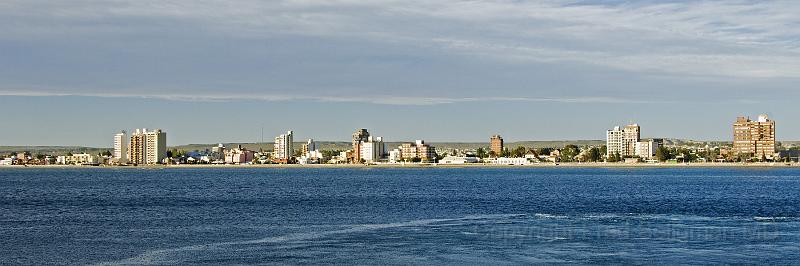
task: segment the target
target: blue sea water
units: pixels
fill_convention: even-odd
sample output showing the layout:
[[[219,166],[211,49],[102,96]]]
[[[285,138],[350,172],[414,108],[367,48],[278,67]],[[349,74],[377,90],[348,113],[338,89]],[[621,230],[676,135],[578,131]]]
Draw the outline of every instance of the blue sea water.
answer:
[[[364,264],[688,264],[793,264],[800,260],[800,169],[780,168],[748,169],[705,168],[402,168],[292,168],[128,169],[124,168],[30,169],[0,169],[0,264],[44,265],[49,264],[95,264],[99,265],[142,264],[174,265],[197,264]]]

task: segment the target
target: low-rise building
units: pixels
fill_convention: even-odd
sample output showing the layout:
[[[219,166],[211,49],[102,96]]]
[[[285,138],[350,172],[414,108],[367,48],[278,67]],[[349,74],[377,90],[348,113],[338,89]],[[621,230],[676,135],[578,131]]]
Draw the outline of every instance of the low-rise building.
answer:
[[[641,158],[645,159],[649,159],[654,158],[659,147],[663,145],[663,139],[647,139],[649,140],[636,142],[635,147],[635,155]]]
[[[518,158],[504,157],[500,157],[490,161],[492,164],[507,165],[526,165],[531,164],[529,160],[525,158]]]
[[[76,154],[65,156],[58,156],[56,160],[57,164],[66,165],[95,165],[103,163],[102,157],[95,155],[84,153],[80,154]]]
[[[212,147],[211,151],[207,154],[205,154],[205,158],[200,159],[208,163],[215,163],[219,164],[224,163],[225,160],[226,148],[223,143],[219,143],[216,147]]]
[[[323,162],[324,158],[323,154],[317,149],[317,146],[313,139],[308,139],[307,143],[302,145],[302,155],[297,159],[297,163],[302,164],[318,164]]]
[[[254,160],[255,156],[255,152],[248,150],[244,148],[240,144],[236,148],[225,151],[225,158],[224,160],[226,164],[241,164],[250,163]]]
[[[328,163],[333,164],[341,164],[348,163],[349,159],[351,155],[352,151],[348,150],[349,151],[341,151],[338,155],[332,156],[332,157],[328,162]]]
[[[451,156],[447,156],[443,158],[437,163],[442,164],[461,164],[478,163],[479,159],[476,157],[471,157]]]
[[[395,149],[391,151],[390,150],[388,160],[389,158],[389,163],[399,163],[401,160],[402,162],[402,151],[401,153],[400,149]]]
[[[400,151],[400,159],[405,160],[412,160],[415,158],[417,158],[424,162],[430,162],[435,160],[436,154],[435,147],[425,144],[423,140],[417,140],[413,143],[405,143],[399,146],[398,150]]]

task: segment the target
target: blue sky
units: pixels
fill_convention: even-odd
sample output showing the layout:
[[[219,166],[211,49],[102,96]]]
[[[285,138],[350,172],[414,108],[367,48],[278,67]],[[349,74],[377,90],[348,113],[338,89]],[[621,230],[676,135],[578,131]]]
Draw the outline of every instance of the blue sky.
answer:
[[[120,130],[147,127],[167,130],[169,144],[258,141],[263,127],[266,139],[292,128],[300,139],[347,140],[354,129],[363,127],[390,140],[487,141],[490,134],[499,133],[509,140],[603,139],[605,129],[632,121],[641,124],[644,137],[666,137],[728,141],[735,116],[766,113],[777,121],[779,140],[800,140],[797,99],[800,95],[800,5],[795,1],[363,1],[348,0],[332,1],[8,1],[0,2],[0,104],[7,113],[0,117],[0,145],[70,145],[111,146],[111,135]]]

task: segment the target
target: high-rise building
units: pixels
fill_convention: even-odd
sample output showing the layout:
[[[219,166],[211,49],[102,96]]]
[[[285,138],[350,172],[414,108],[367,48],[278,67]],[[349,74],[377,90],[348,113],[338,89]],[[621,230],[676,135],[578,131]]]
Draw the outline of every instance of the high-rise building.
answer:
[[[632,156],[636,155],[636,143],[640,141],[640,128],[638,124],[633,124],[623,127],[617,126],[610,130],[607,130],[607,152],[606,156],[611,156],[618,153],[621,156]]]
[[[492,151],[498,156],[503,152],[504,148],[504,143],[502,137],[499,135],[493,135],[490,139],[490,150]]]
[[[361,162],[361,147],[362,143],[368,141],[370,135],[366,129],[362,128],[357,130],[353,133],[352,138],[352,151],[349,156],[348,160],[354,163],[358,163]]]
[[[736,121],[733,125],[733,133],[734,137],[733,150],[734,154],[744,155],[748,155],[756,157],[764,157],[769,159],[773,158],[776,152],[775,121],[769,119],[767,115],[760,115],[757,120],[753,121],[745,117],[738,117]]]
[[[114,150],[113,157],[117,163],[123,163],[121,164],[127,163],[127,156],[128,140],[126,136],[126,130],[121,132],[114,135]]]
[[[359,146],[360,148],[360,159],[366,162],[375,162],[380,160],[384,158],[386,154],[386,148],[382,137],[375,137],[369,136],[367,141],[361,142]]]
[[[285,163],[290,162],[292,157],[294,153],[293,144],[293,131],[289,131],[285,134],[282,134],[276,137],[275,139],[273,151],[273,158],[276,162]]]
[[[160,164],[166,156],[166,133],[160,129],[150,132],[148,132],[146,128],[141,130],[137,129],[131,136],[128,151],[128,159],[130,163],[137,164]]]
[[[623,131],[618,125],[612,129],[607,131],[607,142],[606,146],[607,148],[607,152],[606,157],[610,157],[616,154],[622,155],[624,151],[623,139],[624,137]]]
[[[623,143],[625,150],[624,155],[631,156],[636,154],[636,145],[640,140],[640,126],[637,124],[632,124],[624,127],[623,132],[624,137],[623,139]]]

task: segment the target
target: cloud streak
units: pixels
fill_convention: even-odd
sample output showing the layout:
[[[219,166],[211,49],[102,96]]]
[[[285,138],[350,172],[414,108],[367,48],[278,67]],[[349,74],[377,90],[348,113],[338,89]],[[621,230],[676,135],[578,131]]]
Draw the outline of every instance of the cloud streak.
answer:
[[[37,97],[61,97],[65,96],[80,97],[110,98],[153,99],[172,101],[203,102],[255,101],[296,101],[342,103],[361,103],[385,105],[416,106],[423,106],[475,102],[536,102],[579,103],[657,103],[652,101],[606,97],[551,98],[547,97],[421,97],[405,96],[375,95],[367,97],[321,96],[286,95],[250,94],[220,94],[216,95],[210,94],[193,95],[179,94],[138,94],[116,93],[73,93],[55,92],[0,90],[0,96]]]

